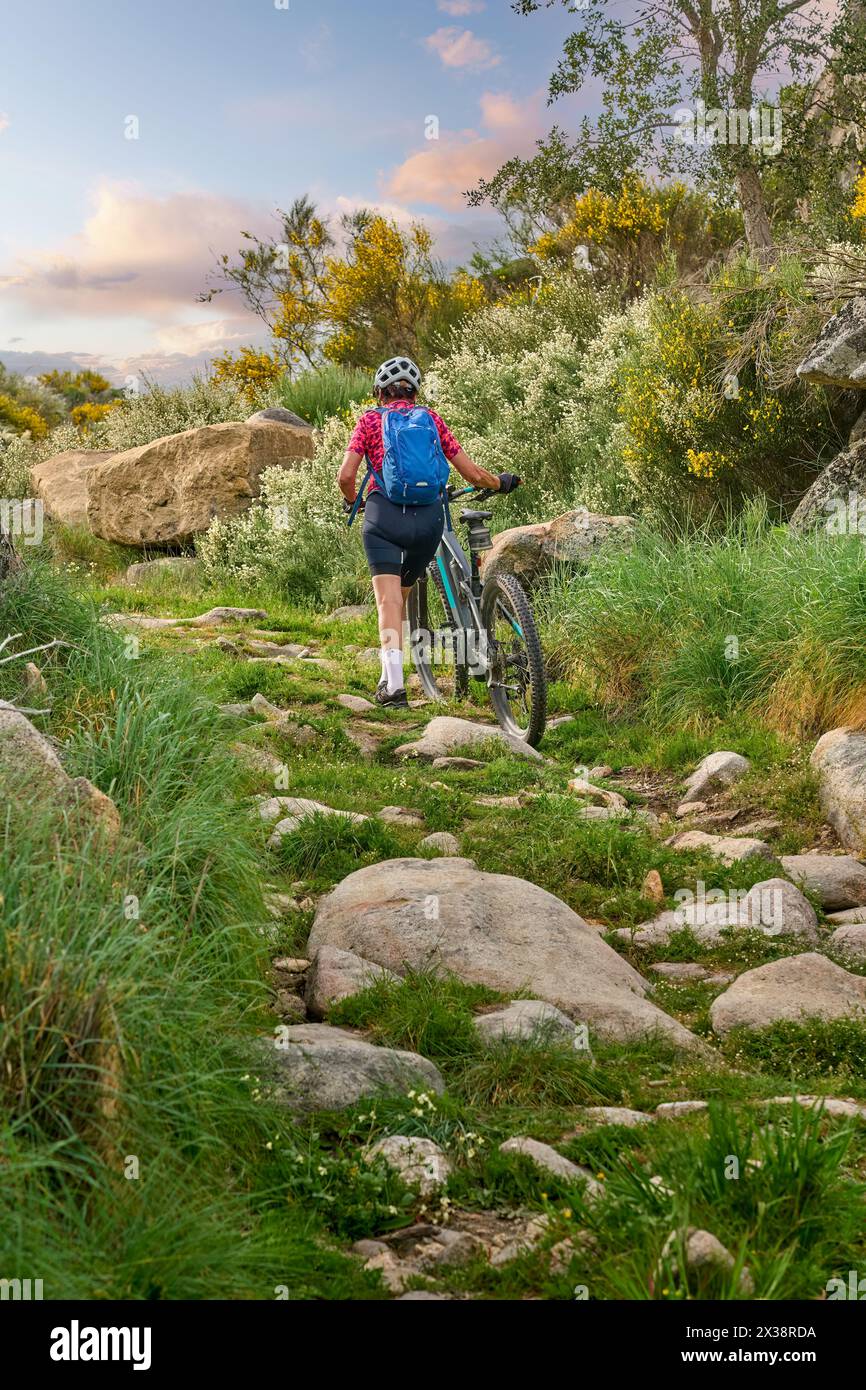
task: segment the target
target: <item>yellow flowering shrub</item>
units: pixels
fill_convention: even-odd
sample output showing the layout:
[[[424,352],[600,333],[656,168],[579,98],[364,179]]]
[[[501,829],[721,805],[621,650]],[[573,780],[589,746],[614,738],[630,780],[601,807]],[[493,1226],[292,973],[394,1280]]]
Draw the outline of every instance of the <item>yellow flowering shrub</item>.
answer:
[[[87,430],[95,423],[104,419],[121,404],[120,400],[104,403],[86,402],[74,407],[71,412],[72,422],[80,429]]]
[[[725,375],[726,350],[742,341],[737,319],[723,319],[731,306],[716,299],[700,302],[679,291],[649,296],[624,317],[630,320],[628,343],[609,378],[621,427],[621,456],[637,490],[649,506],[671,507],[689,498],[689,505],[710,505],[723,497],[741,498],[760,487],[778,495],[780,480],[791,475],[811,453],[819,453],[827,424],[816,396],[797,384],[782,391],[770,387],[749,360],[736,375]]]
[[[49,428],[49,422],[33,408],[16,400],[7,394],[0,393],[0,425],[6,424],[17,433],[29,432],[32,438],[37,439],[47,435]]]
[[[852,218],[864,222],[863,232],[866,237],[866,169],[865,167],[855,185],[855,200],[852,209]]]
[[[213,379],[218,383],[227,383],[235,385],[249,402],[253,403],[276,382],[280,379],[285,369],[283,363],[271,354],[248,347],[242,347],[237,357],[228,352],[213,361]]]
[[[543,234],[530,250],[541,264],[573,262],[580,247],[585,247],[595,276],[623,285],[632,292],[647,284],[663,255],[673,253],[679,270],[687,270],[706,261],[714,251],[733,243],[742,228],[739,213],[722,207],[679,182],[655,188],[636,175],[625,178],[615,196],[592,187],[575,200],[572,212],[564,225],[556,231]]]

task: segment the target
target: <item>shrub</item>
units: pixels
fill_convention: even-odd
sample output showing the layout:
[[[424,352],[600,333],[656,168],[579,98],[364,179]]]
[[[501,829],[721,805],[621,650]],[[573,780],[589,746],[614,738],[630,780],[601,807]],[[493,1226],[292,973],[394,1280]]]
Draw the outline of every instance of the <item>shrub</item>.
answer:
[[[600,554],[582,575],[555,575],[546,591],[543,604],[548,658],[566,677],[582,680],[609,709],[632,709],[667,727],[700,728],[738,712],[752,715],[780,731],[801,736],[846,724],[862,728],[866,719],[866,656],[862,640],[866,609],[866,555],[860,538],[815,533],[807,536],[771,524],[765,507],[756,503],[723,534],[708,529],[671,536],[645,526],[630,550]]]
[[[283,377],[275,390],[279,403],[313,425],[323,427],[330,418],[350,410],[371,396],[372,384],[370,372],[331,364],[318,369],[305,372],[293,379],[288,376]]]
[[[241,517],[215,520],[206,534],[198,540],[197,549],[206,577],[214,582],[231,579],[245,588],[263,583],[293,598],[313,602],[337,603],[363,597],[368,585],[358,525],[348,532],[335,483],[336,471],[348,438],[347,424],[335,417],[318,437],[315,458],[292,470],[270,469],[262,474],[260,499]]]
[[[580,503],[617,511],[625,504],[628,481],[623,469],[614,475],[592,441],[578,452],[568,421],[589,361],[585,350],[597,333],[604,304],[585,277],[553,276],[534,297],[518,296],[470,317],[453,337],[448,351],[434,363],[426,381],[428,394],[471,456],[494,473],[506,469],[522,474],[526,485],[509,500],[507,524],[548,516]]]

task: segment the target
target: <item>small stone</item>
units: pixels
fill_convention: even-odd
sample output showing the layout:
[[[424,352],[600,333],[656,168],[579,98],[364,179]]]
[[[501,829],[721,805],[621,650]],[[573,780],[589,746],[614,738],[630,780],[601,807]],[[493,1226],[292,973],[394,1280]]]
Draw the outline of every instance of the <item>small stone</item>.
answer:
[[[580,1123],[587,1123],[601,1126],[608,1125],[616,1125],[633,1128],[653,1122],[654,1116],[631,1108],[610,1106],[601,1106],[597,1107],[587,1107],[577,1112],[577,1118]]]
[[[420,813],[404,807],[390,806],[381,809],[377,814],[378,818],[387,824],[397,825],[406,828],[424,828],[424,818]]]
[[[862,964],[866,963],[866,924],[841,925],[833,931],[826,943],[826,948],[831,951],[844,957],[852,963]]]
[[[650,869],[646,875],[642,884],[641,896],[647,900],[661,905],[664,901],[665,896],[663,884],[660,874],[657,869]]]
[[[549,1145],[525,1136],[511,1138],[500,1145],[500,1152],[504,1154],[517,1154],[526,1157],[543,1170],[567,1182],[578,1181],[586,1181],[585,1194],[588,1201],[599,1196],[603,1190],[602,1186],[587,1169],[573,1163],[561,1155]]]
[[[707,803],[704,801],[696,800],[681,803],[676,809],[675,813],[676,819],[682,819],[692,815],[699,814],[707,810]]]
[[[25,687],[28,691],[34,694],[43,695],[47,693],[48,689],[47,683],[42,673],[36,664],[29,660],[23,668]]]
[[[388,1247],[384,1243],[371,1239],[362,1239],[357,1241],[352,1245],[351,1249],[353,1253],[369,1258],[387,1251]]]
[[[354,713],[361,713],[373,711],[377,708],[371,701],[363,697],[351,694],[341,694],[336,697],[338,704]]]
[[[475,1024],[479,1036],[488,1043],[506,1040],[557,1042],[573,1039],[577,1031],[576,1025],[561,1011],[554,1006],[541,1000],[514,1000],[506,1006],[476,1017]]]
[[[811,853],[781,857],[782,867],[789,878],[817,896],[824,909],[835,911],[860,907],[866,905],[866,867],[854,856]]]
[[[233,657],[241,657],[241,651],[239,647],[236,643],[225,637],[218,637],[215,644],[218,649],[224,653]]]
[[[613,768],[606,764],[593,767],[589,772],[589,780],[606,779],[613,775]]]
[[[705,980],[710,973],[707,968],[697,963],[666,962],[654,963],[649,967],[651,971],[671,980]]]
[[[454,835],[448,832],[435,832],[420,840],[420,848],[437,851],[439,853],[450,856],[460,856],[460,843]]]
[[[430,1196],[446,1183],[450,1172],[450,1165],[442,1149],[430,1139],[400,1135],[393,1135],[381,1139],[364,1152],[365,1161],[371,1162],[380,1157],[397,1172],[406,1185],[417,1189],[422,1196]]]
[[[373,612],[372,605],[345,605],[335,609],[332,613],[328,615],[327,621],[338,621],[343,622],[354,621],[365,618]]]
[[[306,975],[305,1000],[310,1017],[318,1020],[324,1018],[333,1005],[344,999],[360,993],[376,982],[383,980],[395,982],[399,979],[394,973],[351,952],[323,944],[317,951],[311,968]]]
[[[708,1102],[700,1100],[684,1100],[658,1104],[654,1113],[657,1118],[674,1118],[685,1115],[702,1112],[708,1110]]]
[[[310,967],[311,963],[309,960],[302,958],[278,957],[271,962],[274,970],[282,973],[298,975],[304,974]]]
[[[468,771],[477,769],[485,765],[482,761],[466,757],[454,756],[442,756],[434,759],[431,766],[436,770]]]
[[[702,850],[720,859],[727,866],[749,859],[759,857],[771,859],[775,856],[767,844],[757,839],[719,836],[710,835],[702,831],[685,831],[677,834],[665,843],[680,852]]]
[[[719,751],[706,756],[686,781],[684,801],[694,801],[703,799],[706,795],[727,788],[743,777],[749,770],[750,764],[748,759],[734,752],[728,751]]]
[[[626,798],[619,793],[606,789],[593,786],[587,779],[576,777],[567,783],[568,790],[576,796],[586,799],[595,804],[619,812],[626,812],[629,808]]]

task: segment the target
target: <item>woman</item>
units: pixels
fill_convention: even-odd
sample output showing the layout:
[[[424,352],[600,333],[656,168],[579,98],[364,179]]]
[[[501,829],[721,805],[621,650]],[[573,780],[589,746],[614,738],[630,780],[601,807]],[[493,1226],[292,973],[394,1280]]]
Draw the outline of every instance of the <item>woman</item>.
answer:
[[[382,411],[410,411],[416,408],[416,397],[421,385],[421,372],[411,359],[402,356],[385,362],[376,373],[373,387],[381,410],[369,410],[358,420],[338,475],[338,484],[347,504],[356,502],[358,469],[365,458],[372,472],[366,495],[363,540],[378,609],[382,667],[375,698],[381,706],[404,708],[408,706],[403,669],[403,625],[408,595],[436,553],[444,530],[444,503],[440,496],[427,505],[407,505],[390,500],[380,483],[385,455]],[[431,410],[429,414],[437,432],[444,457],[469,484],[508,493],[521,481],[512,474],[493,475],[470,460],[441,418]]]

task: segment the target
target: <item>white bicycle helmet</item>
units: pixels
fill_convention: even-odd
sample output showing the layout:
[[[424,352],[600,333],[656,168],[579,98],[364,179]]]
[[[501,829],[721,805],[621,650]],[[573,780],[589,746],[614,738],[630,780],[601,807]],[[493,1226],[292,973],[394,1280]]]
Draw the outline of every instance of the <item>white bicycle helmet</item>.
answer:
[[[407,357],[395,357],[382,364],[376,372],[374,380],[374,389],[380,390],[399,382],[405,382],[411,385],[416,391],[420,389],[422,379],[420,370],[414,362]]]

